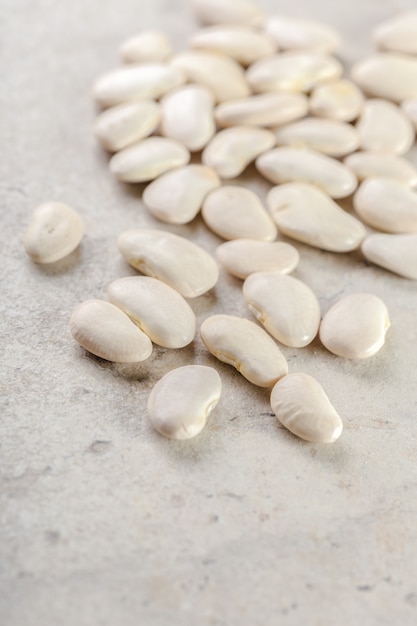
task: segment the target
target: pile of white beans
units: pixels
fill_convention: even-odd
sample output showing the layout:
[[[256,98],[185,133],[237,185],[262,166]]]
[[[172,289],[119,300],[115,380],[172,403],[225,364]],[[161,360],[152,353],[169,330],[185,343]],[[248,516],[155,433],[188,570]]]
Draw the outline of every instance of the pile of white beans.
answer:
[[[120,234],[118,244],[122,256],[143,275],[118,279],[109,286],[109,301],[91,300],[81,303],[72,314],[70,328],[76,342],[95,355],[114,362],[140,362],[151,356],[153,344],[178,349],[189,345],[198,333],[196,317],[187,299],[196,298],[213,288],[219,279],[219,265],[243,282],[243,295],[250,313],[260,323],[225,313],[206,317],[198,331],[209,353],[234,367],[252,384],[271,389],[271,407],[280,422],[294,434],[311,442],[333,442],[340,436],[344,424],[319,383],[308,374],[288,373],[288,364],[278,345],[303,348],[317,337],[331,353],[351,360],[372,357],[382,348],[390,322],[386,305],[372,293],[351,293],[334,304],[323,318],[316,295],[305,283],[289,275],[298,266],[299,254],[294,245],[276,240],[279,233],[295,241],[338,254],[360,249],[368,261],[408,279],[417,279],[417,191],[417,170],[403,156],[414,144],[417,125],[417,10],[380,24],[372,34],[378,53],[357,63],[347,79],[335,54],[342,42],[335,30],[320,23],[281,16],[267,17],[249,0],[190,0],[198,19],[206,26],[193,35],[185,52],[175,54],[167,37],[162,32],[144,31],[120,46],[124,66],[98,78],[93,88],[94,99],[102,108],[94,129],[104,148],[113,153],[109,169],[119,180],[131,183],[150,182],[143,194],[143,203],[152,216],[167,224],[189,224],[200,212],[207,227],[226,242],[218,246],[215,259],[198,244],[162,229],[136,229]],[[192,364],[169,371],[154,387],[147,402],[150,418],[157,431],[170,438],[185,439],[198,435],[221,395],[221,376],[211,367]],[[75,211],[62,203],[49,203],[37,208],[25,240],[26,251],[36,263],[52,263],[75,249],[83,235],[83,223]],[[264,203],[246,187],[222,183],[239,176],[252,161],[261,175],[273,184]],[[352,195],[356,217],[342,209],[336,201]],[[191,153],[201,152],[201,164],[189,164]]]

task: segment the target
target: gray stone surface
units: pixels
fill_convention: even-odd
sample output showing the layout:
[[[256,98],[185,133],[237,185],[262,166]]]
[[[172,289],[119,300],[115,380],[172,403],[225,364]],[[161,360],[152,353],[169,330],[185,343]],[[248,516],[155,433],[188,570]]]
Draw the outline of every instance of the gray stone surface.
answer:
[[[380,295],[389,307],[393,324],[382,352],[366,362],[345,361],[326,353],[317,340],[307,350],[285,350],[292,371],[304,371],[318,378],[345,421],[345,433],[334,446],[304,444],[279,427],[270,410],[267,391],[254,388],[230,368],[214,362],[197,338],[194,346],[180,352],[156,349],[150,361],[136,366],[114,365],[88,355],[72,341],[68,328],[69,314],[82,299],[105,296],[109,281],[134,273],[119,257],[115,237],[126,228],[157,224],[140,204],[141,187],[119,185],[107,172],[107,157],[94,140],[91,129],[96,113],[89,96],[91,81],[117,64],[117,47],[124,38],[145,27],[163,27],[181,49],[194,25],[186,0],[155,0],[151,3],[128,0],[3,0],[1,116],[1,330],[2,342],[0,438],[0,623],[5,626],[244,626],[413,625],[417,623],[417,382],[417,285],[365,264],[359,253],[340,257],[299,246],[302,261],[295,275],[304,280],[318,293],[324,312],[341,294],[362,290]],[[167,370],[190,361],[215,365],[223,378],[224,394],[203,435],[189,442],[169,442],[152,431],[146,416],[146,400],[153,383]],[[88,231],[79,251],[52,267],[37,267],[25,256],[21,241],[32,211],[42,200],[63,200],[82,212]],[[381,18],[414,5],[414,1],[353,0],[343,4],[331,0],[302,0],[289,6],[293,13],[324,19],[341,29],[347,42],[342,57],[349,63],[370,51],[369,28]],[[237,281],[222,273],[219,286],[191,303],[200,320],[219,310],[249,316]],[[213,252],[219,242],[198,219],[192,225],[168,229],[191,237]],[[268,187],[249,169],[245,182],[263,195]],[[289,10],[285,3],[263,0],[269,11]]]

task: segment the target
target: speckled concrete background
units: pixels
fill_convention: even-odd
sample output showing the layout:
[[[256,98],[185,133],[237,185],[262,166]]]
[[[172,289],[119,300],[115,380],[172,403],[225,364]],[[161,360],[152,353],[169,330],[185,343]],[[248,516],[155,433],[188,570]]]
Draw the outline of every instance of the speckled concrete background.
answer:
[[[5,626],[162,626],[387,625],[414,626],[417,622],[417,285],[365,264],[359,254],[337,256],[299,246],[302,261],[295,275],[304,280],[318,293],[324,311],[342,294],[366,289],[384,298],[393,321],[384,350],[367,362],[347,362],[325,352],[318,341],[304,351],[285,350],[292,371],[304,371],[318,377],[345,421],[345,433],[335,445],[319,446],[302,443],[278,426],[270,411],[267,391],[254,388],[230,368],[213,361],[197,340],[191,348],[175,352],[156,348],[150,361],[137,366],[119,366],[89,356],[71,340],[68,328],[69,314],[82,299],[105,296],[108,282],[133,273],[119,257],[115,237],[126,228],[156,224],[141,205],[139,190],[116,183],[107,172],[107,156],[98,148],[90,130],[96,113],[88,95],[93,79],[117,64],[117,48],[122,39],[145,27],[164,27],[180,49],[194,25],[186,0],[155,0],[151,3],[129,0],[2,0],[2,25],[1,204],[2,208],[1,249],[2,410],[0,416],[0,550],[0,623]],[[191,442],[169,442],[151,431],[144,408],[152,385],[164,372],[190,360],[215,365],[223,378],[224,394],[204,433]],[[53,267],[36,267],[25,257],[20,239],[37,204],[53,198],[72,204],[86,218],[87,234],[79,251]],[[342,55],[347,64],[370,50],[369,28],[380,19],[415,4],[411,1],[352,0],[343,4],[332,0],[300,0],[295,4],[263,0],[263,6],[271,11],[289,11],[325,20],[341,29],[347,42]],[[248,316],[238,282],[222,273],[219,286],[191,304],[201,320],[218,310]],[[192,225],[169,229],[192,237],[211,251],[219,242],[197,219]],[[263,195],[267,188],[251,169],[244,180]]]

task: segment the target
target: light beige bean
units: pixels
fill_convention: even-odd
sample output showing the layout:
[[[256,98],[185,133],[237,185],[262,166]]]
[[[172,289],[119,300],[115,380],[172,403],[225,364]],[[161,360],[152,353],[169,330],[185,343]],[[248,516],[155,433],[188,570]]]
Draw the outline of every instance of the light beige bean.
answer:
[[[407,185],[392,179],[384,178],[372,178],[363,182],[354,196],[354,207],[356,212],[365,223],[376,229],[390,233],[410,233],[417,232],[417,193],[413,192]]]
[[[94,129],[97,137],[104,148],[112,152],[118,151],[150,135],[156,130],[161,118],[161,110],[159,104],[151,100],[143,100],[143,101],[121,104],[104,111],[97,117]]]
[[[326,155],[338,158],[346,155],[358,149],[360,141],[359,135],[355,128],[349,124],[333,120],[315,118],[311,117],[281,127],[275,130],[275,134],[278,145],[285,145],[296,148],[310,148]]]
[[[204,201],[202,209],[202,216],[206,224],[211,230],[224,239],[237,239],[248,238],[265,241],[273,241],[277,235],[277,229],[258,196],[246,187],[226,185],[222,186],[208,194]]]
[[[358,87],[351,81],[345,79],[341,79],[319,85],[312,91],[310,99],[310,111],[313,115],[340,121],[350,122],[356,119],[362,111],[364,100],[364,96]]]
[[[366,259],[379,266],[403,277],[413,280],[417,280],[417,234],[401,234],[397,235],[389,234],[371,234],[363,241],[361,249]]]
[[[333,52],[339,48],[341,44],[341,40],[339,34],[330,26],[317,21],[284,16],[279,15],[268,18],[265,23],[265,31],[274,38],[280,50],[306,50],[323,53],[329,53]]]
[[[374,29],[372,38],[376,46],[384,50],[408,54],[417,54],[417,10],[404,12],[381,23]]]
[[[164,231],[149,229],[137,229],[124,232],[119,236],[118,241],[119,250],[127,262],[142,273],[163,281],[175,289],[186,298],[194,298],[213,288],[218,279],[218,267],[213,257],[200,246],[180,236]]]
[[[197,51],[194,50],[176,55],[171,62],[171,66],[185,74],[189,82],[194,82],[205,85],[213,94],[217,102],[220,102],[237,98],[247,97],[250,92],[243,69],[237,62],[227,56],[216,53]]]
[[[411,187],[417,186],[417,169],[407,160],[401,157],[364,151],[360,151],[350,155],[344,159],[344,163],[348,168],[352,170],[360,181],[370,178],[391,178],[403,183]]]
[[[267,93],[250,96],[247,98],[232,100],[218,105],[215,110],[215,118],[219,127],[224,127],[244,125],[261,126],[276,126],[294,121],[306,115],[308,110],[308,99],[304,94],[278,93]]]
[[[160,63],[148,63],[136,65],[126,66],[112,71],[99,78],[93,86],[93,99],[103,107],[110,107],[121,103],[160,97],[165,93],[185,83],[186,79],[184,73],[177,68]]]
[[[417,99],[417,59],[403,54],[393,53],[380,53],[366,58],[354,65],[351,71],[351,77],[368,95],[376,97],[383,98],[399,103],[407,99]]]
[[[256,241],[252,239],[239,239],[222,243],[216,250],[216,255],[223,266],[229,273],[239,278],[244,279],[251,274],[256,272],[275,271],[287,274],[292,272],[297,266],[299,262],[299,253],[292,245],[282,242],[272,242]]]
[[[223,0],[191,0],[192,7],[198,19],[205,24],[234,24],[257,25],[263,21],[264,15],[258,6],[248,0],[227,0],[227,3]]]
[[[283,344],[292,347],[303,347],[311,343],[317,334],[320,321],[320,306],[316,297],[310,288],[304,283],[293,277],[274,272],[261,272],[250,275],[243,284],[243,293],[249,309],[270,334]]]
[[[34,262],[40,264],[46,264],[55,262],[67,256],[77,248],[84,234],[84,224],[78,213],[73,209],[65,204],[58,202],[49,202],[41,205],[33,212],[29,226],[24,238],[24,246],[27,253]]]
[[[276,184],[292,182],[312,183],[334,198],[341,198],[346,197],[353,193],[357,186],[357,180],[354,173],[341,163],[334,159],[312,150],[281,147],[266,151],[256,159],[256,166],[259,172],[268,180]]]
[[[403,110],[409,119],[412,123],[415,129],[417,130],[417,98],[413,99],[409,99],[402,102],[401,106]]]
[[[120,55],[125,63],[135,63],[162,62],[168,59],[172,54],[172,45],[165,33],[157,30],[146,30],[135,35],[124,41],[120,48]]]
[[[264,57],[272,55],[276,52],[277,47],[273,40],[267,34],[247,26],[225,25],[209,27],[196,32],[190,39],[190,44],[192,48],[199,50],[204,50],[223,54],[232,58],[243,65],[248,65]]]
[[[195,164],[172,170],[161,176],[147,186],[142,197],[143,202],[152,215],[163,222],[175,224],[184,224],[193,220],[200,211],[204,199],[209,192],[220,186],[220,179],[214,170],[205,166]]]
[[[336,59],[319,53],[295,52],[285,52],[258,61],[249,67],[246,74],[247,80],[254,92],[308,92],[318,85],[340,77],[342,73],[342,66]]]
[[[202,339],[210,353],[223,362],[232,365],[250,382],[261,387],[269,387],[288,373],[288,366],[285,358],[272,338],[260,327],[250,320],[236,316],[220,314],[209,317],[202,323],[200,331]]]
[[[376,295],[365,293],[353,293],[342,298],[335,303],[324,316],[320,326],[320,340],[329,351],[338,356],[351,359],[363,359],[373,356],[381,349],[385,342],[385,336],[390,324],[389,314],[385,305]]]
[[[414,128],[405,113],[398,107],[392,103],[379,99],[371,99],[364,103],[363,110],[356,126],[360,139],[361,148],[365,150],[387,154],[401,155],[406,153],[410,149],[414,142],[415,134]]]
[[[70,330],[75,340],[89,352],[106,360],[123,363],[139,362],[149,358],[152,352],[152,343],[148,336],[138,328],[122,310],[112,304],[101,300],[88,300],[77,306],[70,319]]]
[[[190,159],[190,154],[186,147],[174,140],[161,137],[150,137],[125,148],[112,157],[109,164],[110,170],[118,179],[124,182],[146,182],[154,179],[166,172],[172,169],[186,165]]]
[[[110,301],[128,315],[154,343],[164,347],[176,349],[184,347],[192,342],[196,333],[196,320],[194,312],[184,298],[174,289],[160,280],[146,276],[132,276],[119,279],[111,283],[108,289]]]
[[[166,95],[162,100],[162,113],[161,134],[181,142],[191,151],[201,150],[215,134],[216,128],[213,111],[214,105],[214,98],[211,92],[205,87],[201,85],[186,85]]]
[[[267,204],[271,214],[280,231],[287,236],[314,247],[334,252],[347,252],[357,249],[366,235],[366,231],[360,221],[342,209],[327,195],[315,186],[304,183],[289,183],[272,188],[267,197]]]
[[[202,162],[206,165],[213,168],[218,173],[221,178],[226,179],[233,178],[239,176],[253,160],[261,154],[275,145],[275,138],[272,132],[268,130],[260,128],[248,126],[237,126],[219,131],[205,148],[202,154]]]
[[[274,386],[271,395],[271,406],[274,413],[281,424],[296,436],[313,443],[331,443],[339,438],[343,430],[342,420],[329,400],[322,387],[313,377],[303,373],[293,373],[285,377]]]
[[[200,365],[187,365],[170,371],[161,378],[153,388],[149,396],[147,406],[150,419],[153,426],[160,434],[171,439],[183,440],[192,438],[199,434],[205,426],[209,415],[217,404],[221,396],[222,388],[220,376],[213,368]]]

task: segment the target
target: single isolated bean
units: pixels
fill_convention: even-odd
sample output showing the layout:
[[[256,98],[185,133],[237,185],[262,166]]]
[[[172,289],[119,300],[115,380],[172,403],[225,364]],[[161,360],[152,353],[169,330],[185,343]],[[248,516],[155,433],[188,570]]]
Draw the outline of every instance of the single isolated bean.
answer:
[[[389,314],[383,301],[373,294],[363,293],[353,293],[342,298],[335,303],[324,316],[320,326],[320,340],[329,351],[338,356],[351,359],[361,359],[368,358],[374,355],[381,349],[385,342],[385,335],[390,326]]]
[[[49,202],[41,205],[34,211],[27,231],[24,238],[24,246],[27,253],[34,263],[46,264],[55,262],[67,256],[77,248],[84,234],[84,224],[78,213],[73,209],[65,204],[58,202]]]
[[[281,424],[295,435],[307,441],[315,443],[331,443],[339,438],[343,430],[343,422],[328,398],[321,385],[312,377],[303,373],[293,373],[280,380],[274,387],[271,394],[271,408]]]
[[[120,55],[123,61],[127,63],[135,63],[162,62],[167,60],[172,54],[172,45],[165,33],[155,30],[147,30],[137,34],[124,41],[120,48]]]
[[[153,388],[149,396],[147,407],[151,423],[158,432],[168,438],[182,440],[189,439],[199,434],[206,424],[207,418],[217,404],[221,396],[222,386],[220,377],[214,368],[198,365],[188,365],[171,370],[160,379]]]

